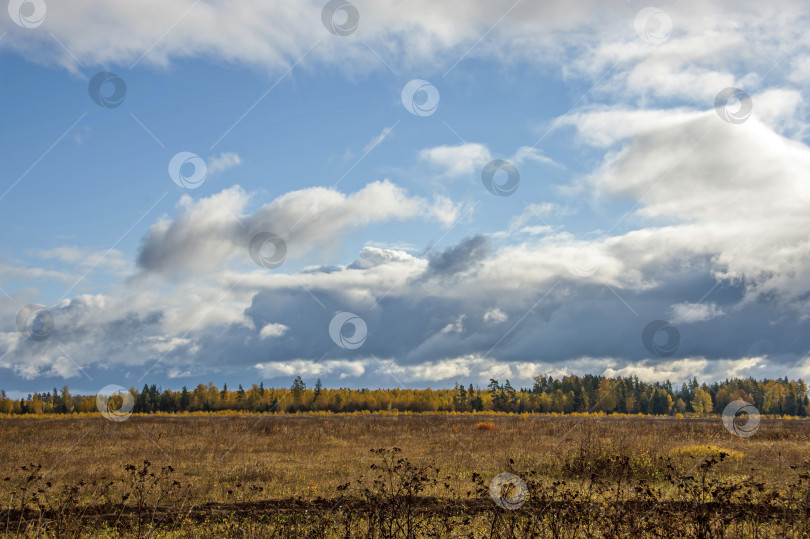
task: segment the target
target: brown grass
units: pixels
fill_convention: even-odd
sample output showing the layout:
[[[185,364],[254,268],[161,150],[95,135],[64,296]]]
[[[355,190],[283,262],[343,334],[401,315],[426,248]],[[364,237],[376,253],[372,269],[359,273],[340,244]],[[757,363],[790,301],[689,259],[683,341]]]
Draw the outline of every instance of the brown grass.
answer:
[[[719,419],[510,416],[491,416],[483,423],[480,415],[277,415],[185,417],[133,416],[123,423],[112,423],[100,418],[0,419],[0,462],[4,463],[0,497],[11,508],[18,502],[26,474],[20,468],[31,463],[41,464],[39,486],[49,482],[49,493],[61,492],[80,482],[107,486],[105,491],[78,490],[76,504],[116,502],[134,488],[127,465],[138,467],[148,460],[153,472],[172,469],[165,474],[179,485],[166,484],[166,499],[190,509],[208,504],[245,504],[287,499],[316,504],[321,500],[338,500],[349,491],[357,494],[378,478],[380,454],[368,451],[375,448],[402,448],[397,454],[416,469],[437,470],[441,481],[426,481],[417,494],[456,503],[480,503],[491,509],[485,487],[494,476],[507,470],[521,476],[538,492],[561,480],[569,490],[593,488],[593,481],[618,481],[628,489],[622,496],[632,497],[629,482],[638,480],[661,492],[662,499],[681,499],[677,477],[697,474],[702,463],[712,458],[711,475],[718,480],[745,478],[773,489],[789,489],[807,469],[810,422],[764,419],[753,438],[735,438],[726,431]],[[494,431],[492,436],[476,435],[479,430]]]

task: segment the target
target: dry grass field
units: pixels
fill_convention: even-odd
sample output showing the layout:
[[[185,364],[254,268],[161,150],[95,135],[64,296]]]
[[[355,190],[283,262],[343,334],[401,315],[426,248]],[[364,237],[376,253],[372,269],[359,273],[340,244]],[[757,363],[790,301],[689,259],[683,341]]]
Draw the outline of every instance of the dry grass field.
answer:
[[[752,438],[732,437],[718,418],[560,417],[533,415],[355,415],[133,416],[119,424],[100,418],[0,418],[3,511],[1,532],[8,536],[127,536],[190,537],[198,536],[471,537],[611,537],[615,536],[732,537],[805,537],[810,531],[810,488],[808,484],[810,421],[764,419]],[[527,484],[525,501],[509,485],[499,495],[517,502],[502,508],[490,497],[489,482],[504,471],[515,474]]]

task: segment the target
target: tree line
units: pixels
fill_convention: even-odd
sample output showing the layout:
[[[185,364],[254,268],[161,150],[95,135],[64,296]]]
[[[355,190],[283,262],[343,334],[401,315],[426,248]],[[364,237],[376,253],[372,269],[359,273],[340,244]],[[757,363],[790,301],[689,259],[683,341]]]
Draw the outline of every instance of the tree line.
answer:
[[[457,384],[451,389],[326,389],[318,379],[310,389],[299,375],[289,388],[267,388],[261,383],[246,389],[240,384],[237,389],[201,384],[192,389],[173,390],[144,385],[142,389],[130,388],[134,401],[133,413],[217,412],[224,411],[264,413],[393,411],[408,412],[471,412],[556,413],[593,412],[661,415],[721,413],[728,403],[741,399],[753,404],[762,414],[810,416],[808,388],[804,381],[783,379],[734,379],[708,384],[693,379],[677,388],[670,381],[651,383],[633,377],[571,376],[558,377],[537,376],[531,388],[514,388],[508,379],[503,384],[493,378],[485,388]],[[10,399],[0,389],[0,414],[57,414],[96,412],[96,395],[72,395],[65,385],[60,391],[29,394],[25,399]]]

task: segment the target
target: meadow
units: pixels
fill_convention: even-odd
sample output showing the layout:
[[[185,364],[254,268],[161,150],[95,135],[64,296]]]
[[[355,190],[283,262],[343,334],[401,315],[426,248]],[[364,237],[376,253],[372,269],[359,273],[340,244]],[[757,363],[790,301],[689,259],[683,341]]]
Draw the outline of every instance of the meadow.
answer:
[[[763,418],[757,432],[747,439],[730,435],[718,417],[666,417],[605,415],[360,413],[356,414],[134,415],[118,423],[100,417],[0,417],[1,498],[3,505],[0,532],[3,536],[76,537],[80,536],[177,537],[589,537],[651,536],[662,537],[806,537],[810,532],[810,420]],[[489,488],[493,477],[510,472],[526,483],[525,494],[517,483],[508,484],[492,498]]]

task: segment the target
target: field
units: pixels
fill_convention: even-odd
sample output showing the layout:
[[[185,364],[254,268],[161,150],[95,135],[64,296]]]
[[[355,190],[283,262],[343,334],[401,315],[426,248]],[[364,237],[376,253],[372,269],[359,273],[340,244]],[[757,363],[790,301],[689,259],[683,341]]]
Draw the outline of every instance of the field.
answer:
[[[0,418],[3,506],[1,533],[7,536],[260,537],[433,537],[605,537],[628,536],[701,537],[806,537],[810,532],[809,449],[810,421],[763,419],[758,431],[750,438],[733,437],[716,418],[448,414],[267,415],[139,416],[117,423],[98,417]],[[517,482],[496,493],[498,504],[490,494],[490,480],[508,471],[526,482],[525,500]]]

